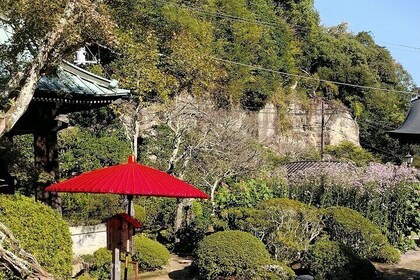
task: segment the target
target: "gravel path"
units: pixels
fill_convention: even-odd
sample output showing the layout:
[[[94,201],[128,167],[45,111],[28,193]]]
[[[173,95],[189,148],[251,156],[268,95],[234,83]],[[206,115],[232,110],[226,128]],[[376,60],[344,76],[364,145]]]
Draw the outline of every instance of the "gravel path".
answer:
[[[400,263],[396,264],[373,263],[378,271],[379,279],[384,280],[420,280],[420,247],[415,250],[411,250],[402,255]],[[170,262],[164,271],[159,272],[160,275],[152,274],[151,275],[145,274],[140,275],[140,279],[155,280],[184,280],[191,279],[191,277],[187,277],[189,273],[188,267],[191,265],[191,259],[181,257],[176,255],[172,255]]]
[[[191,259],[182,257],[175,255],[171,255],[171,259],[170,262],[166,268],[165,267],[166,272],[165,272],[160,275],[150,275],[144,274],[139,277],[140,279],[155,280],[181,280],[192,279],[190,278],[185,278],[188,276],[189,272],[188,267],[191,265],[192,261]]]
[[[387,264],[373,263],[377,269],[379,273],[380,279],[385,280],[420,280],[420,247],[415,250],[411,250],[402,255],[400,263],[391,265],[392,264]]]

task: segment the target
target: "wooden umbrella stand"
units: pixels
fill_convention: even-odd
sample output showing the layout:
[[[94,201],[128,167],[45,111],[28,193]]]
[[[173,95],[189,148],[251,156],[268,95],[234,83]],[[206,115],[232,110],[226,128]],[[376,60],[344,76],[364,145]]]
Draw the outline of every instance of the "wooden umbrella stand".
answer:
[[[107,249],[112,251],[112,259],[111,280],[121,280],[121,261],[120,256],[122,251],[126,253],[125,260],[124,276],[124,280],[127,280],[128,274],[128,263],[131,262],[129,259],[130,254],[133,250],[133,242],[131,242],[135,229],[143,226],[137,220],[125,213],[121,213],[113,216],[106,221],[107,233]]]

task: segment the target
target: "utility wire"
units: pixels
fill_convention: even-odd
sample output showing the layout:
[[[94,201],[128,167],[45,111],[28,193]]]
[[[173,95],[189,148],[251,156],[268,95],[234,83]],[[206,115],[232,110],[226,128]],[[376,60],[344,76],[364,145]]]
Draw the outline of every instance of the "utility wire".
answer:
[[[243,22],[256,24],[271,27],[283,27],[279,23],[270,21],[265,21],[263,20],[246,18],[225,13],[208,11],[209,10],[202,9],[196,6],[186,5],[184,4],[182,5],[174,3],[166,3],[176,6],[194,11],[200,13],[219,18],[223,18],[231,20]],[[420,47],[412,46],[404,44],[394,43],[381,41],[377,41],[377,43],[382,43],[386,45],[394,46],[411,49],[418,50],[420,51]],[[298,25],[294,25],[287,22],[287,26],[295,28],[299,33],[303,34],[309,31],[307,26]],[[165,2],[160,2],[163,3]]]
[[[402,44],[392,43],[388,42],[378,41],[378,43],[381,43],[387,45],[400,47],[409,49],[420,50],[420,47],[411,46]]]
[[[267,68],[265,68],[261,66],[242,63],[225,59],[223,59],[215,57],[209,57],[212,59],[218,61],[241,66],[264,71],[268,72],[275,73],[285,76],[294,77],[322,82],[327,82],[339,85],[357,88],[376,90],[388,92],[392,92],[408,94],[412,94],[413,92],[406,91],[394,90],[382,88],[367,86],[358,85],[354,84],[341,82],[322,79],[296,74],[285,72]]]

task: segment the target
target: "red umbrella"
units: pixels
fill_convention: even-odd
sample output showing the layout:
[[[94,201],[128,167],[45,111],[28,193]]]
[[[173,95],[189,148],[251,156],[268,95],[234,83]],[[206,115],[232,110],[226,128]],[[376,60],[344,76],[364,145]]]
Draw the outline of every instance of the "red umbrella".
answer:
[[[100,169],[82,174],[62,182],[51,185],[45,190],[53,192],[97,193],[118,194],[127,195],[129,202],[128,213],[131,214],[131,201],[134,195],[145,196],[175,197],[180,198],[202,198],[207,199],[209,196],[195,187],[180,180],[168,174],[158,170],[136,163],[134,156],[129,156],[128,163]],[[113,254],[113,263],[117,268],[113,268],[113,279],[119,279],[119,256],[116,251]],[[127,262],[123,278],[127,280]]]
[[[127,163],[87,172],[59,183],[54,184],[45,189],[48,191],[55,192],[70,192],[120,194],[132,196],[132,195],[147,196],[173,197],[182,198],[202,198],[207,199],[209,196],[195,187],[164,172],[139,164],[135,162],[134,156],[130,156]]]

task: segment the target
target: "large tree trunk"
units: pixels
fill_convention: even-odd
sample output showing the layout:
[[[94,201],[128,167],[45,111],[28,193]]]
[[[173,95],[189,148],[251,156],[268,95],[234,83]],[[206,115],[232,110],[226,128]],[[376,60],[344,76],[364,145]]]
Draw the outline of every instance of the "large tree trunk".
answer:
[[[53,54],[58,52],[56,48],[59,42],[63,40],[63,35],[66,27],[70,22],[75,20],[75,1],[69,1],[60,20],[56,27],[47,34],[43,43],[40,47],[36,55],[28,67],[24,74],[20,73],[15,74],[11,79],[6,90],[5,95],[14,90],[18,90],[19,94],[7,112],[2,116],[0,116],[0,137],[11,130],[18,120],[24,114],[28,107],[35,91],[36,85],[42,74],[41,72],[51,60],[53,56]]]

